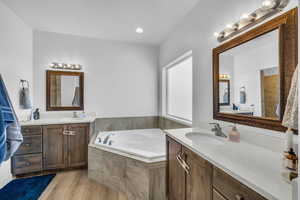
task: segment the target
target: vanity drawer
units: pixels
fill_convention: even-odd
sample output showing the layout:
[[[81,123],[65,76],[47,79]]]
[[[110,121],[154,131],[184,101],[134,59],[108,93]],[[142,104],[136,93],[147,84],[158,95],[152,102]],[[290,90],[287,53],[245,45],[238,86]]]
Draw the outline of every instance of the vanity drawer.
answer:
[[[257,193],[246,186],[242,184],[224,172],[215,167],[214,166],[213,179],[213,184],[214,188],[220,192],[220,194],[221,194],[229,200],[268,200],[263,197]]]
[[[22,126],[21,129],[21,133],[22,131],[23,136],[32,135],[41,135],[42,133],[42,126]]]
[[[33,172],[37,172],[42,170],[42,154],[34,154],[30,155],[15,156],[12,158],[13,170],[13,174],[15,175],[28,173]]]
[[[42,136],[40,135],[35,135],[33,136],[24,136],[24,140],[22,144],[20,146],[16,153],[16,155],[24,154],[37,153],[41,153],[42,151]]]

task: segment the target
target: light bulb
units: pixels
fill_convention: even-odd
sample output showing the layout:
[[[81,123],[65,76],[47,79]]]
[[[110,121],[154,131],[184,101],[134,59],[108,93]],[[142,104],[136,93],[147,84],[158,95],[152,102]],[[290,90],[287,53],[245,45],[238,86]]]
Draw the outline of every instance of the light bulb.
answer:
[[[246,20],[250,19],[249,18],[249,14],[245,13],[241,16],[241,19]]]
[[[230,29],[234,28],[233,27],[233,24],[227,24],[226,27]]]
[[[139,27],[135,30],[137,31],[135,32],[140,34],[144,32],[143,28]]]
[[[262,4],[264,10],[265,9],[271,9],[275,8],[276,4],[277,3],[273,0],[264,0]]]

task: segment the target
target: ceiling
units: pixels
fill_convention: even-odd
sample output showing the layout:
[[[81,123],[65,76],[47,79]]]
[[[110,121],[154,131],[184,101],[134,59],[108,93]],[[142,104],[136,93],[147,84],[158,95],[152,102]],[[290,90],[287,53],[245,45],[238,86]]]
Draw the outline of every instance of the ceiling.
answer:
[[[111,40],[152,44],[156,45],[161,43],[175,27],[200,0],[26,0],[22,1],[18,0],[0,0],[11,9],[29,25],[34,29],[38,30],[89,37]],[[145,30],[143,34],[137,34],[135,31],[137,27],[141,27]]]

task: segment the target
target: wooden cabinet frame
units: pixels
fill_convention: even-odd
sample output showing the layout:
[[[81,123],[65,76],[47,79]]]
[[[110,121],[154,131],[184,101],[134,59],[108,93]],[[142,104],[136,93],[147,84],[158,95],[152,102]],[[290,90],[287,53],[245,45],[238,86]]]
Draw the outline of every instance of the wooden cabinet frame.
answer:
[[[84,110],[84,72],[78,72],[60,71],[55,71],[47,70],[46,73],[46,110],[49,111],[62,111],[75,110],[73,111],[80,110]],[[69,106],[71,107],[66,107],[62,106],[58,107],[51,106],[50,98],[51,92],[51,76],[56,76],[54,75],[71,76],[78,76],[79,78],[80,101],[80,105],[77,107]]]

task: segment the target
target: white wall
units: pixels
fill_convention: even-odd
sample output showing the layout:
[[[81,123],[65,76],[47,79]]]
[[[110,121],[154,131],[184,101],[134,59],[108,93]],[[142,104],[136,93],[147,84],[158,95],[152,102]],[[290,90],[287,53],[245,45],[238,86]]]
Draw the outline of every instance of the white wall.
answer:
[[[143,116],[157,115],[157,88],[158,76],[157,78],[158,54],[159,51],[158,47],[109,41],[54,33],[36,31],[34,33],[34,77],[35,83],[34,87],[36,94],[34,100],[36,106],[41,108],[41,111],[45,111],[45,72],[48,68],[48,65],[53,62],[61,62],[79,64],[83,65],[85,76],[85,111],[90,112],[97,112],[99,117]]]
[[[190,50],[193,50],[193,65],[194,69],[193,90],[193,126],[198,126],[204,122],[206,123],[213,120],[212,73],[212,49],[218,46],[219,44],[213,34],[214,32],[219,31],[225,28],[226,24],[232,22],[237,21],[243,13],[246,13],[254,10],[260,6],[262,2],[261,0],[250,0],[246,1],[234,0],[227,0],[226,3],[215,0],[201,1],[198,4],[185,18],[171,33],[165,41],[160,45],[160,67],[163,67],[177,57]],[[291,0],[290,5],[284,10],[288,10],[298,5],[298,0]],[[160,107],[160,114],[161,112],[161,105]]]
[[[277,45],[270,44],[268,46],[264,46],[256,49],[249,49],[235,56],[234,57],[234,83],[233,81],[235,97],[234,102],[239,106],[239,100],[240,96],[239,95],[240,87],[244,86],[246,88],[247,100],[246,104],[243,106],[249,107],[253,104],[255,109],[254,116],[262,116],[261,97],[261,77],[260,70],[268,68],[277,67],[279,66],[278,49]],[[274,41],[274,44],[279,43],[276,41]]]
[[[0,34],[0,72],[3,77],[11,99],[13,104],[16,111],[19,116],[24,112],[18,108],[18,97],[19,81],[21,78],[29,81],[31,85],[33,84],[32,79],[33,81],[32,75],[33,71],[32,62],[32,30],[26,25],[10,10],[1,3],[0,4],[0,25],[1,29]],[[10,168],[10,161],[0,164],[0,188],[4,185],[11,179]]]

